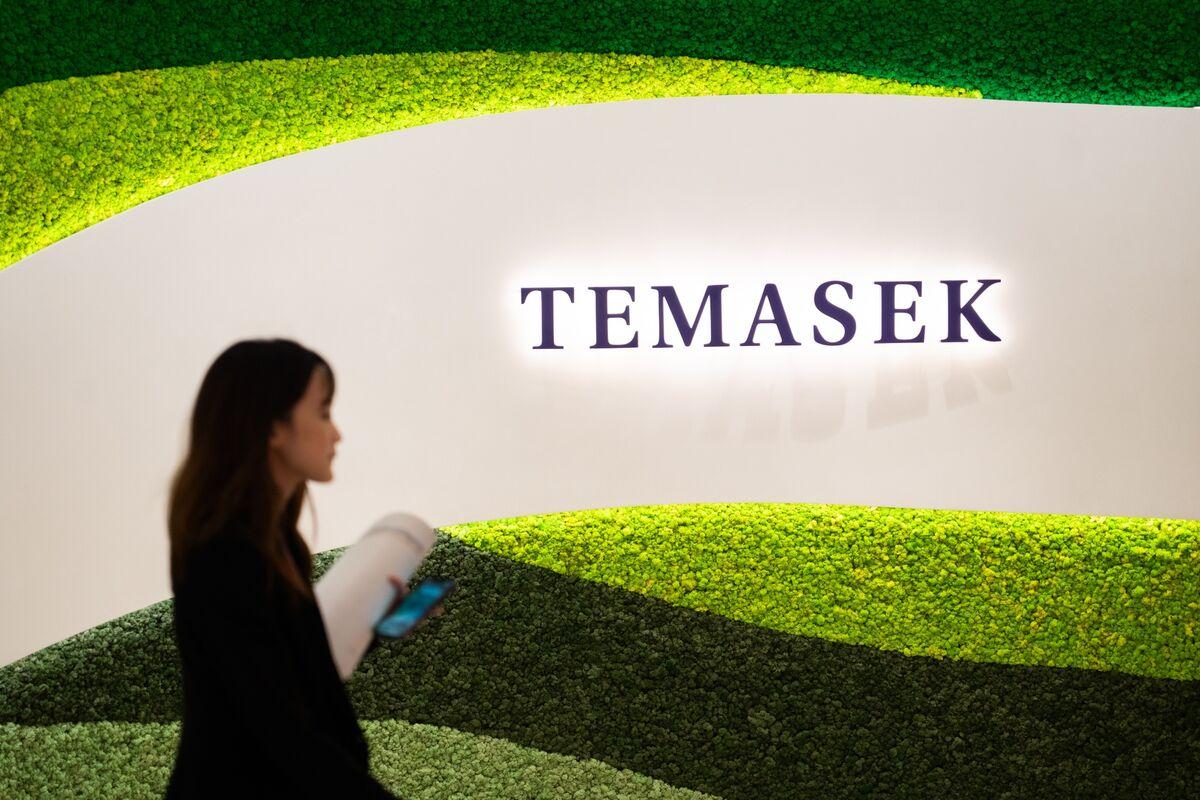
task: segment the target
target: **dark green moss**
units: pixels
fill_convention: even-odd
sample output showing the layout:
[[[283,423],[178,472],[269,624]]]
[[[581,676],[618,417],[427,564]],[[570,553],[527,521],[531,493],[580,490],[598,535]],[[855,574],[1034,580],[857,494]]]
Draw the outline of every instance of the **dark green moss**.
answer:
[[[733,798],[852,797],[1188,797],[1200,792],[1200,683],[1086,670],[937,660],[781,633],[523,564],[484,552],[444,535],[414,580],[445,574],[461,585],[442,616],[408,639],[386,643],[364,660],[348,687],[360,717],[430,723],[507,739],[546,751],[597,759],[681,786]],[[0,722],[39,724],[71,720],[167,721],[179,718],[181,700],[167,601],[98,627],[0,670]],[[318,555],[317,577],[339,552]]]
[[[332,2],[272,0],[251,3],[216,0],[83,4],[61,0],[17,0],[5,5],[5,23],[0,28],[0,88],[61,78],[213,62],[379,53],[481,50],[603,52],[693,56],[805,67],[981,90],[987,98],[1151,105],[1200,106],[1200,5],[1197,0],[1064,3],[1047,0],[891,0],[887,2],[742,0],[698,4],[681,0],[624,0],[461,3],[429,0]]]

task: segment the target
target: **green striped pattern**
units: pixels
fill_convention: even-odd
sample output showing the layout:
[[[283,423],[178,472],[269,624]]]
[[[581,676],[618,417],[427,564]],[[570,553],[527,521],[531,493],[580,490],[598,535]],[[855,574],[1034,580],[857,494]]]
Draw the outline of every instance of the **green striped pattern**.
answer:
[[[447,531],[471,544],[511,558],[780,631],[878,647],[909,654],[1017,664],[1078,667],[1182,679],[1200,679],[1200,521],[796,504],[704,504],[684,506],[644,506],[491,521],[448,527]]]
[[[407,639],[386,643],[364,660],[347,686],[361,721],[431,725],[585,763],[593,760],[672,787],[724,798],[855,797],[879,790],[889,797],[1032,797],[1036,796],[1177,797],[1194,795],[1200,775],[1200,684],[1194,650],[1172,662],[1158,657],[1164,632],[1189,623],[1200,604],[1196,523],[1167,520],[976,514],[838,506],[704,504],[608,509],[459,525],[440,531],[437,546],[413,579],[450,576],[460,585],[443,615]],[[971,561],[954,529],[981,531],[979,552],[1004,543],[986,532],[1007,522],[1006,581],[1040,574],[1042,625],[1088,618],[1096,629],[1113,630],[1150,607],[1145,593],[1087,594],[1118,573],[1133,586],[1155,586],[1158,598],[1184,594],[1178,613],[1156,606],[1161,624],[1122,630],[1141,662],[1115,660],[1103,667],[1065,666],[1087,635],[1044,638],[1044,657],[1026,653],[1018,664],[990,658],[982,649],[932,657],[865,642],[878,632],[878,596],[841,592],[835,572],[868,570],[864,585],[902,581],[914,597],[944,598],[927,616],[952,617],[982,600],[976,589],[987,582],[988,559]],[[180,719],[182,696],[168,600],[96,627],[0,669],[0,721],[16,728],[74,723],[167,724]],[[895,613],[891,630],[907,629],[914,638],[954,635],[955,626]],[[780,614],[802,621],[825,616],[827,627],[788,632],[772,621]],[[895,572],[897,526],[910,532],[908,566]],[[387,745],[372,750],[373,764],[399,756]],[[1040,551],[1041,573],[1035,563],[1010,557],[1023,550]],[[318,578],[341,551],[316,555]],[[936,560],[958,566],[942,575],[919,565]],[[118,783],[113,795],[152,785],[150,772],[134,788]],[[936,545],[917,546],[919,522]],[[631,587],[667,583],[656,595]],[[1063,584],[1049,580],[1050,573],[1072,577]],[[408,786],[411,796],[435,790]]]
[[[0,269],[70,234],[157,195],[249,164],[342,140],[439,120],[543,106],[675,95],[774,92],[910,93],[1043,101],[1178,106],[1200,105],[1200,4],[1196,1],[1064,5],[1048,0],[859,3],[744,0],[696,4],[679,0],[614,0],[492,4],[413,2],[306,3],[282,2],[132,2],[106,8],[63,2],[17,0],[0,34]]]

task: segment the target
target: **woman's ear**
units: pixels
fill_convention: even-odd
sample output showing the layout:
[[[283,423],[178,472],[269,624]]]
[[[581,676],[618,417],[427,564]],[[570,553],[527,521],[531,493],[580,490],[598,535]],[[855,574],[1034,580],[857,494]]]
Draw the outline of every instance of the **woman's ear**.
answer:
[[[272,422],[272,432],[268,442],[268,447],[273,448],[282,446],[289,431],[289,425],[279,421]]]

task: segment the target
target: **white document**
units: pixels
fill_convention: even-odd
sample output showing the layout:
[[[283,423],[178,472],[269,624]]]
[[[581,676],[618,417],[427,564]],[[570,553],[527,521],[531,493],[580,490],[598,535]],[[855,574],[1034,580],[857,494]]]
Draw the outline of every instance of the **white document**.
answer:
[[[397,512],[386,516],[372,526],[359,541],[350,546],[314,585],[314,593],[326,628],[332,655],[342,680],[348,680],[374,638],[374,627],[394,601],[397,590],[387,577],[392,574],[401,576],[407,581],[432,550],[436,542],[436,532],[418,516],[404,512]]]

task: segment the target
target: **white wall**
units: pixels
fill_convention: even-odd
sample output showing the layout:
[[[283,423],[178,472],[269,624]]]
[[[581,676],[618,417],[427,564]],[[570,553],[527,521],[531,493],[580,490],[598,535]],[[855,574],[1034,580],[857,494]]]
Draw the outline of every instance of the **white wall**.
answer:
[[[881,96],[778,95],[677,98],[553,108],[455,121],[358,140],[261,164],[168,194],[63,240],[0,273],[0,662],[5,663],[103,621],[169,596],[165,510],[168,477],[182,454],[187,416],[204,370],[225,346],[245,336],[290,336],[324,354],[337,373],[334,419],[343,432],[332,483],[315,485],[321,550],[350,543],[380,514],[403,508],[436,525],[575,509],[705,501],[784,501],[1131,516],[1200,517],[1200,316],[1196,312],[1200,242],[1200,113],[1192,110]],[[658,348],[654,285],[673,284],[692,313],[707,283],[726,283],[727,348],[707,348],[707,322],[691,347]],[[638,349],[589,350],[592,295],[596,285],[634,285]],[[966,279],[968,297],[984,278],[1001,278],[974,306],[1003,341],[945,344],[943,280]],[[899,336],[926,324],[925,343],[878,345],[878,280],[922,280],[916,323],[898,316]],[[814,343],[812,325],[832,339],[842,330],[811,307],[812,288],[833,279],[853,282],[857,336],[843,347]],[[777,348],[774,327],[759,327],[757,348],[740,347],[765,281],[779,285],[799,347]],[[575,305],[560,305],[559,351],[539,350],[536,300],[519,303],[520,286],[574,285]],[[624,342],[633,331],[613,319],[611,339]]]

